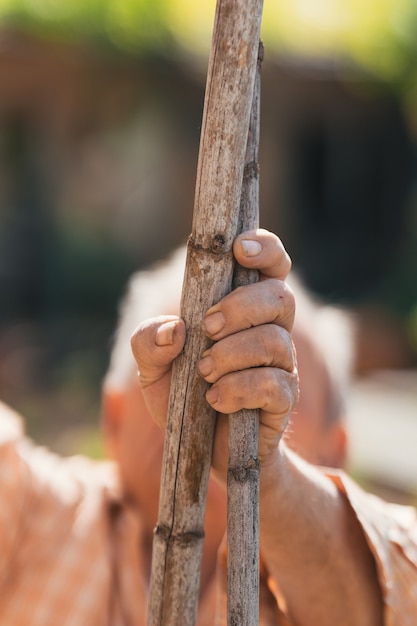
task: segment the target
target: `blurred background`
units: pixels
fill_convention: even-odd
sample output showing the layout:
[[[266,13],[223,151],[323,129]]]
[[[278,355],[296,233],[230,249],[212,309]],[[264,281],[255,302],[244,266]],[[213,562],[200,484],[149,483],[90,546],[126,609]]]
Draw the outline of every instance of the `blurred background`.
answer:
[[[85,452],[99,457],[102,453],[98,429],[101,379],[106,369],[119,300],[130,273],[163,256],[185,240],[191,228],[195,176],[207,64],[215,5],[215,0],[13,0],[0,0],[0,396],[26,416],[30,436],[62,453]],[[265,0],[262,37],[267,51],[263,69],[261,128],[261,224],[281,235],[299,273],[312,291],[329,303],[341,305],[354,313],[356,326],[355,382],[349,405],[352,440],[351,469],[360,480],[387,492],[395,499],[414,501],[417,490],[417,279],[417,171],[415,166],[417,131],[417,2],[406,0],[315,0]]]

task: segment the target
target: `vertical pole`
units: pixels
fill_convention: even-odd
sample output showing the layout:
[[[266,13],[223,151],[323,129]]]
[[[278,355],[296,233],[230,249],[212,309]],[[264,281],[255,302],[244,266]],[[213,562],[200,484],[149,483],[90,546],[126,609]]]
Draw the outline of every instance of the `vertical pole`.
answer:
[[[259,411],[244,409],[229,416],[229,445],[227,539],[227,606],[228,626],[256,626],[259,622],[259,484],[258,437]],[[259,168],[258,159],[260,124],[260,71],[263,58],[263,47],[260,43],[252,106],[241,196],[240,231],[250,230],[259,227]],[[237,266],[234,273],[233,288],[258,281],[258,272]]]
[[[148,626],[193,626],[196,620],[203,537],[203,525],[216,415],[204,398],[208,385],[197,373],[197,362],[210,344],[201,329],[201,323],[207,310],[231,290],[234,264],[232,246],[238,230],[244,162],[257,61],[263,0],[218,0],[208,72],[197,174],[192,232],[189,239],[180,314],[186,323],[187,334],[184,349],[174,362],[163,460],[158,520],[154,535]]]

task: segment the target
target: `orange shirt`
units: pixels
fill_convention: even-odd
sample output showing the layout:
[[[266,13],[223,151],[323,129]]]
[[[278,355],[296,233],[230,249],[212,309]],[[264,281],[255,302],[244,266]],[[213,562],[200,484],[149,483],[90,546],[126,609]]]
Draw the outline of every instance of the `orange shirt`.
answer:
[[[15,425],[0,415],[0,624],[7,626],[140,626],[145,624],[147,588],[143,555],[140,550],[141,521],[121,504],[115,469],[110,463],[98,463],[79,457],[63,459],[33,445],[23,437]],[[416,513],[413,508],[387,504],[363,491],[342,473],[335,473],[331,478],[348,499],[357,515],[376,560],[385,603],[385,625],[412,626],[417,623],[417,528]],[[217,580],[205,601],[206,607],[200,613],[199,626],[226,624],[224,583],[225,561],[223,551],[220,556]],[[290,622],[279,611],[273,582],[262,569],[260,590],[262,626],[290,626]]]

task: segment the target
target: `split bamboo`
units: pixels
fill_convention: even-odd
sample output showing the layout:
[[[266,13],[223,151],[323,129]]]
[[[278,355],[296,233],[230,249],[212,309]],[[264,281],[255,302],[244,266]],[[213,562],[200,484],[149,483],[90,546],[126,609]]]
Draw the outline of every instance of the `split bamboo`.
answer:
[[[200,328],[206,310],[232,289],[233,265],[232,244],[238,232],[241,192],[250,115],[256,71],[263,0],[218,0],[209,62],[197,174],[192,231],[187,244],[187,255],[181,304],[181,312],[188,333],[184,350],[174,362],[163,460],[158,520],[154,535],[148,626],[193,626],[196,620],[202,547],[204,515],[216,415],[205,400],[207,385],[197,373],[197,361],[210,344]]]
[[[258,457],[258,439],[259,411],[244,409],[229,416],[229,435],[228,439],[229,455],[227,498],[227,605],[228,626],[256,626],[259,622],[259,491],[260,471]],[[250,121],[242,187],[240,218],[240,232],[259,227],[259,165],[258,161],[260,126],[260,75],[263,56],[263,47],[260,43]],[[236,265],[233,281],[233,288],[257,282],[259,273]]]

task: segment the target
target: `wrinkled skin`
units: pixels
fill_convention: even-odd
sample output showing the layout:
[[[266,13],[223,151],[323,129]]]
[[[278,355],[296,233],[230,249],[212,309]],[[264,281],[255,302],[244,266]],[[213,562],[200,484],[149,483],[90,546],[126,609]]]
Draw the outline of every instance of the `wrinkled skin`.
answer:
[[[236,239],[233,250],[236,258],[243,266],[260,270],[260,282],[234,291],[209,310],[202,322],[207,335],[216,343],[200,358],[199,372],[210,384],[206,399],[218,412],[212,467],[220,483],[224,486],[227,463],[226,415],[242,408],[260,408],[259,455],[261,466],[260,509],[260,541],[263,560],[281,592],[291,621],[300,626],[382,626],[382,599],[374,562],[357,519],[336,486],[324,474],[289,450],[288,442],[313,461],[321,438],[316,428],[307,429],[302,426],[308,418],[308,406],[292,424],[294,436],[283,439],[291,413],[298,399],[298,375],[294,347],[290,335],[294,319],[294,297],[284,282],[292,264],[279,239],[267,231],[260,230],[242,234]],[[183,321],[175,316],[162,316],[142,323],[132,338],[132,348],[140,373],[139,384],[132,384],[126,394],[105,394],[104,409],[111,451],[118,462],[126,490],[142,511],[150,532],[156,515],[163,435],[156,425],[163,426],[166,418],[172,362],[184,346],[185,328]],[[225,491],[212,481],[207,506],[205,553],[203,560],[201,588],[203,592],[213,579],[215,568],[215,551],[225,527]]]
[[[246,267],[259,269],[260,282],[235,290],[208,311],[202,323],[206,335],[216,342],[202,357],[199,364],[199,372],[211,385],[206,397],[208,402],[220,413],[217,424],[213,459],[213,468],[219,477],[224,477],[227,465],[227,414],[243,408],[260,408],[259,453],[261,464],[266,465],[275,453],[289,416],[298,398],[298,379],[294,347],[290,335],[294,320],[295,307],[293,294],[284,282],[291,268],[291,262],[279,239],[267,231],[257,230],[252,240],[243,235],[235,241],[233,251],[238,262]],[[157,318],[141,325],[132,340],[132,348],[139,367],[141,388],[146,406],[158,423],[163,424],[165,420],[169,385],[171,361],[182,349],[185,337],[185,328],[182,319],[171,316]]]

